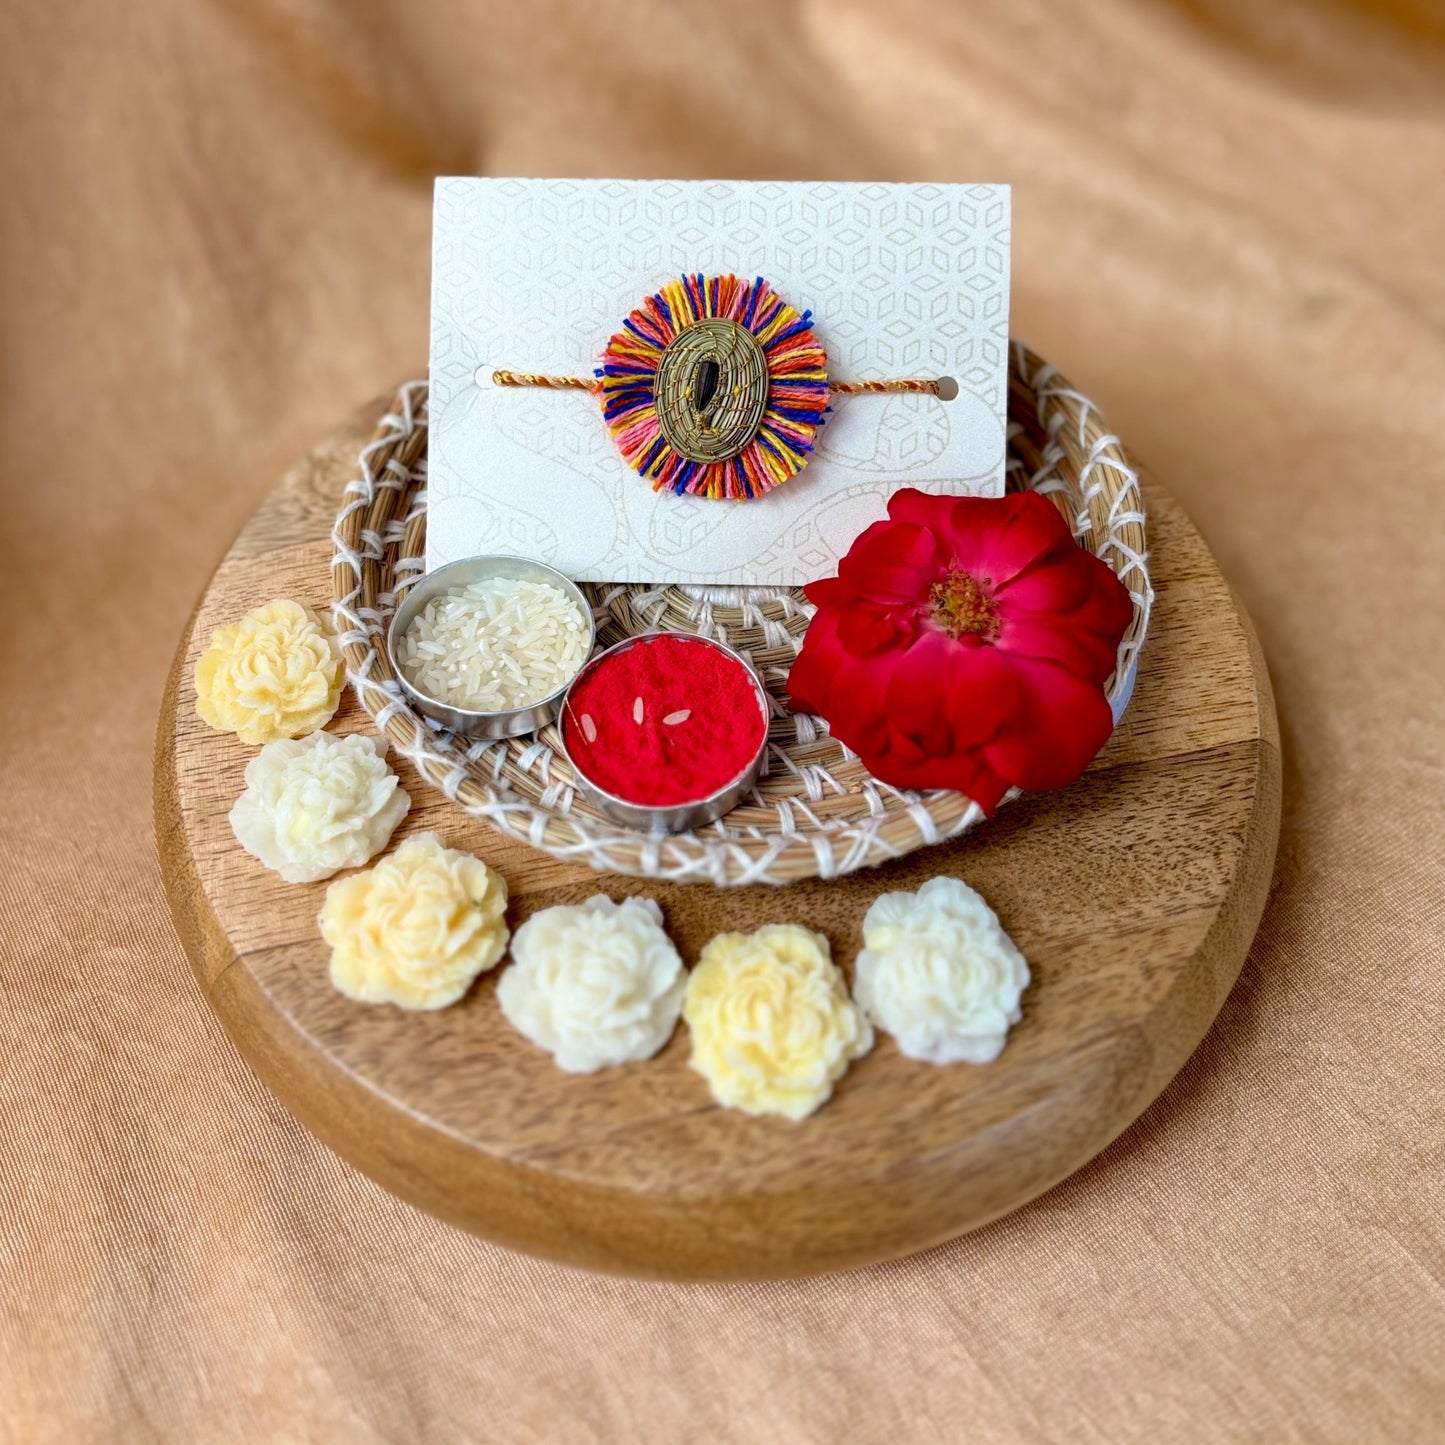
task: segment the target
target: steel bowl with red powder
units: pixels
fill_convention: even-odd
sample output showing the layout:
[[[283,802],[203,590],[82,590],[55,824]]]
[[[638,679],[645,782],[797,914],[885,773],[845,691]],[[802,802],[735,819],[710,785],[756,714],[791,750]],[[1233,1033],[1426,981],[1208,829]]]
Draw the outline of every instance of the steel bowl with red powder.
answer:
[[[699,827],[731,810],[757,782],[765,754],[768,711],[767,697],[748,663],[734,651],[712,640],[681,633],[652,633],[625,640],[594,658],[573,681],[564,701],[559,723],[564,747],[583,796],[601,812],[621,823],[653,832],[673,832]]]

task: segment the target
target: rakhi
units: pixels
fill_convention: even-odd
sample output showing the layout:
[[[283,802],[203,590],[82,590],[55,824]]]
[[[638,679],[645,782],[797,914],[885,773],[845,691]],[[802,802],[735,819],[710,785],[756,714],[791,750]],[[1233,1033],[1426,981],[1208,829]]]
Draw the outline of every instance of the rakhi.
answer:
[[[700,273],[673,280],[631,312],[609,341],[593,378],[494,370],[492,380],[498,386],[584,389],[599,396],[609,432],[626,462],[660,491],[713,498],[750,499],[763,495],[804,469],[828,409],[830,393],[926,393],[949,401],[958,391],[950,378],[843,382],[828,378],[826,352],[812,329],[812,312],[793,309],[761,276],[748,283],[733,275],[708,277]]]

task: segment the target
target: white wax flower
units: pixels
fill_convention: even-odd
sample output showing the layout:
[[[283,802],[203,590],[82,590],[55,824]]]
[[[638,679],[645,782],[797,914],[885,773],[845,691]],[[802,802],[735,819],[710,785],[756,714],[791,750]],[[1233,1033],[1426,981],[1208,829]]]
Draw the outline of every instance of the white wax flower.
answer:
[[[897,892],[880,896],[869,909],[863,924],[865,946],[856,959],[854,998],[876,1025],[894,1036],[903,1055],[937,1064],[991,1062],[1001,1052],[1010,1026],[1022,1018],[1018,1000],[1031,979],[1027,963],[983,898],[960,879],[937,876],[914,893]]]
[[[409,810],[411,800],[385,762],[386,743],[381,739],[358,735],[340,737],[318,731],[301,740],[279,740],[268,743],[245,769],[246,789],[229,813],[233,832],[244,849],[293,884],[323,880],[344,869],[362,866],[387,845],[394,829]]]
[[[662,911],[652,899],[631,897],[617,903],[599,894],[576,906],[555,906],[537,912],[516,931],[511,948],[513,962],[499,979],[497,994],[504,1015],[521,1034],[552,1054],[561,1069],[577,1074],[652,1057],[674,1032],[686,983],[680,956],[662,927]]]

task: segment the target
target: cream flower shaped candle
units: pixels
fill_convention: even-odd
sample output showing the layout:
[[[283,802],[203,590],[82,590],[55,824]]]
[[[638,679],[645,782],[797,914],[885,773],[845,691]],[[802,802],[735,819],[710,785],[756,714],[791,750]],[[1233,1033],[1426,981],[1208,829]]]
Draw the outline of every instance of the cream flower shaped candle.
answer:
[[[240,622],[215,629],[210,648],[198,659],[195,675],[198,715],[213,728],[235,733],[243,743],[258,745],[284,738],[300,738],[318,730],[333,718],[339,704],[343,675],[339,643],[311,609],[293,600],[275,600],[247,614]]]
[[[1009,1028],[1021,1018],[1019,999],[1031,979],[1027,963],[983,898],[960,879],[937,876],[914,893],[899,892],[882,895],[871,906],[864,920],[865,947],[857,959],[854,992],[858,1003],[878,1027],[893,1035],[905,1056],[932,1063],[989,1063],[1002,1051]]]
[[[798,925],[768,925],[752,934],[726,933],[708,943],[687,982],[683,1012],[692,1034],[692,1067],[704,1076],[717,1103],[753,1114],[776,1114],[795,1120],[804,1118],[826,1101],[851,1061],[869,1051],[873,1037],[868,1021],[849,997],[843,976],[832,962],[828,942],[820,935]]]
[[[319,731],[302,740],[280,740],[267,744],[246,768],[246,789],[229,813],[232,830],[244,849],[291,884],[323,880],[342,870],[364,865],[387,844],[394,829],[410,808],[410,798],[384,761],[385,741],[363,736],[338,737]]]
[[[476,857],[444,847],[435,833],[411,838],[372,868],[331,883],[319,918],[322,936],[332,949],[330,979],[341,992],[364,1003],[389,1002],[406,1009],[438,1009],[459,1000],[479,973],[494,967],[506,949],[508,933],[504,918],[508,892],[504,880]]]
[[[670,1039],[680,1011],[685,981],[680,956],[662,927],[662,911],[652,899],[630,897],[619,903],[597,895],[579,906],[556,906],[539,911],[519,928],[512,942],[512,963],[498,981],[498,998],[505,1016],[522,1035],[552,1054],[561,1069],[578,1074],[651,1057]]]

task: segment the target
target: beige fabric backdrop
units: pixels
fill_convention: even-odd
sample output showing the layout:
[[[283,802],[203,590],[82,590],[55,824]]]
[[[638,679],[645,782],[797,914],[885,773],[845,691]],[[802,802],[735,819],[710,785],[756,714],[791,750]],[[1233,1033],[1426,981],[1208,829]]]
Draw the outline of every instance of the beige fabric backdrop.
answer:
[[[1442,399],[1445,395],[1445,27],[1425,0],[1320,3],[821,0],[803,4],[354,4],[316,0],[5,5],[0,21],[0,424],[7,557],[0,869],[0,1436],[10,1440],[1113,1441],[1424,1439],[1445,1417],[1441,1138],[1442,926]],[[1158,1104],[1099,1160],[1036,1204],[973,1237],[887,1268],[796,1284],[671,1289],[586,1277],[490,1248],[397,1204],[311,1141],[251,1078],[200,1001],[169,924],[150,833],[150,737],[170,652],[213,563],[284,464],[368,396],[425,366],[430,178],[436,172],[995,179],[1015,185],[1015,329],[1093,394],[1197,520],[1256,618],[1277,687],[1287,753],[1285,819],[1276,889],[1240,984],[1206,1044]]]

